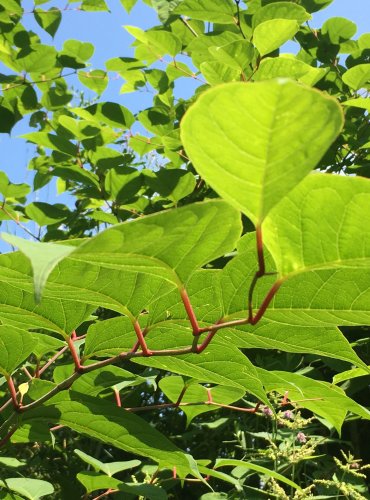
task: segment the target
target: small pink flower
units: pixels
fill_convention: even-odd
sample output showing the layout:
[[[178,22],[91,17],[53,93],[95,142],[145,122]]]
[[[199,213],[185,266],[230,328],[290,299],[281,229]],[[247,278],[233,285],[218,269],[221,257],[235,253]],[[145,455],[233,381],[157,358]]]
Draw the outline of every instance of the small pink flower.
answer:
[[[304,433],[303,432],[299,432],[296,437],[297,440],[302,444],[306,443],[307,439]]]
[[[293,415],[292,411],[288,410],[284,412],[284,418],[289,420],[293,420],[294,419],[294,415]]]
[[[267,406],[265,406],[262,411],[263,411],[263,413],[267,416],[271,416],[273,415],[273,411]]]

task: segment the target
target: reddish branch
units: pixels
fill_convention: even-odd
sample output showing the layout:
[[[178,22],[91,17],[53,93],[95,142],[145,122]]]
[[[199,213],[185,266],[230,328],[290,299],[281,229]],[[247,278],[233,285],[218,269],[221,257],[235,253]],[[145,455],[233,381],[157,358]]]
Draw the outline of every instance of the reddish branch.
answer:
[[[178,356],[193,353],[198,354],[204,352],[219,329],[248,324],[255,325],[263,316],[282,283],[283,279],[278,280],[273,284],[255,315],[254,316],[252,306],[254,289],[259,279],[269,274],[265,272],[265,265],[261,227],[259,225],[256,229],[256,237],[258,268],[251,282],[248,295],[248,318],[226,321],[222,319],[212,325],[200,328],[197,318],[185,287],[180,290],[181,298],[190,323],[192,327],[194,339],[192,345],[184,348],[156,350],[149,350],[145,340],[148,329],[142,330],[137,319],[132,321],[137,339],[131,350],[89,365],[83,366],[75,345],[76,341],[85,336],[77,337],[75,331],[68,337],[66,346],[59,351],[40,369],[38,364],[34,375],[36,379],[68,349],[73,359],[75,369],[74,373],[37,400],[25,405],[21,404],[18,400],[18,393],[11,377],[6,377],[11,397],[0,409],[0,413],[12,402],[15,413],[23,413],[39,406],[63,390],[68,390],[75,381],[84,374],[126,359],[151,356]],[[135,412],[198,405],[212,405],[237,411],[254,413],[258,410],[260,402],[253,408],[245,408],[217,403],[212,400],[211,390],[207,388],[208,400],[204,402],[181,403],[188,386],[184,387],[175,403],[166,403],[144,407],[124,408],[128,411]],[[119,389],[113,388],[115,400],[118,407],[122,406]],[[0,446],[4,444],[9,440],[15,429],[11,429],[0,442]],[[208,334],[199,346],[200,337],[204,333]],[[6,429],[10,419],[2,425],[1,430]],[[287,404],[287,397],[282,404]],[[53,431],[61,427],[55,426]]]

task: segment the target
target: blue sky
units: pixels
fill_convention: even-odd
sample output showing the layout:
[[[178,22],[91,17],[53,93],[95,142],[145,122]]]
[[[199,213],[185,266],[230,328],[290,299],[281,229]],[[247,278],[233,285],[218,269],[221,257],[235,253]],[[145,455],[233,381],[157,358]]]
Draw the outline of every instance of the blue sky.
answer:
[[[106,0],[111,12],[88,13],[75,10],[68,10],[64,12],[62,22],[54,40],[48,35],[44,34],[44,41],[49,44],[54,43],[57,49],[61,49],[65,40],[76,39],[93,43],[95,47],[95,53],[91,60],[91,67],[95,69],[104,69],[104,62],[111,57],[126,56],[132,55],[131,43],[134,39],[124,30],[123,25],[135,25],[144,29],[159,23],[154,11],[140,2],[135,6],[130,15],[125,12],[119,0]],[[27,165],[33,154],[34,146],[17,137],[29,130],[25,123],[20,123],[14,129],[10,137],[4,134],[0,134],[0,169],[5,171],[12,182],[25,182],[32,183],[33,173],[27,170]],[[310,23],[312,27],[320,27],[324,21],[330,17],[337,16],[345,17],[355,22],[359,28],[355,38],[364,33],[370,31],[370,0],[335,0],[328,8],[314,15],[313,19]],[[111,81],[102,98],[106,100],[111,100],[121,103],[134,112],[149,106],[153,97],[144,92],[133,94],[118,94],[122,81]],[[28,28],[34,28],[39,33],[40,29],[36,24],[31,13],[33,6],[33,0],[24,0],[22,4],[26,12],[25,23]],[[57,202],[65,202],[64,196],[55,198],[55,188],[53,184],[43,193],[39,195],[42,201]],[[180,91],[188,94],[189,79],[183,79]],[[45,8],[51,5],[65,8],[65,0],[46,3]],[[38,195],[33,193],[29,198],[29,202],[36,200]],[[0,73],[8,71],[0,66]],[[7,230],[4,223],[0,230]],[[76,4],[70,3],[72,9]],[[86,92],[87,96],[95,96]],[[18,235],[23,235],[17,230]]]

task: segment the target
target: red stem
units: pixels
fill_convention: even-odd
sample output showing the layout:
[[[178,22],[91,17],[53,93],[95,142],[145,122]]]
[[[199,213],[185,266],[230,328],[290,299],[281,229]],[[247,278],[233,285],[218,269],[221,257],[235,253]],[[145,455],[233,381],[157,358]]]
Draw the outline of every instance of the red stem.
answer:
[[[149,350],[145,341],[144,336],[144,335],[139,324],[137,320],[133,323],[133,324],[136,335],[137,335],[138,341],[142,350],[144,356],[151,356],[153,352]],[[136,347],[134,346],[133,350]],[[135,351],[133,351],[134,355]]]
[[[113,390],[115,398],[115,400],[117,407],[122,407],[122,403],[121,401],[120,394],[119,390],[115,387],[114,386]]]
[[[20,406],[20,405],[17,398],[17,392],[12,378],[10,375],[6,377],[7,384],[10,392],[11,398],[12,403],[15,410],[18,410]]]
[[[182,301],[192,327],[194,336],[198,336],[200,333],[200,331],[197,319],[192,306],[187,292],[185,288],[182,288],[181,293],[180,291]]]
[[[137,352],[141,344],[140,343],[138,339],[130,352],[133,353]],[[146,334],[148,333],[148,329],[146,328],[145,327],[143,331],[142,329],[142,334],[145,339]]]
[[[281,279],[276,281],[270,289],[260,307],[255,316],[251,318],[250,324],[254,325],[258,323],[257,322],[261,319],[269,305],[271,301],[277,292],[283,282],[283,280]]]
[[[72,333],[72,334],[68,339],[67,341],[69,350],[70,350],[74,363],[75,367],[75,371],[79,371],[82,368],[79,356],[76,349],[74,345],[74,342],[75,334]]]

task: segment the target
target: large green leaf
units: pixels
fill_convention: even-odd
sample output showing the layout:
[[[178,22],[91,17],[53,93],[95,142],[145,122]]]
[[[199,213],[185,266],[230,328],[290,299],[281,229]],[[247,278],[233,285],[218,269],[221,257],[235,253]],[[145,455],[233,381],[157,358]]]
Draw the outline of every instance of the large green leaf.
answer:
[[[46,403],[42,408],[38,408],[24,414],[23,421],[29,423],[36,421],[42,421],[59,423],[67,426],[79,433],[86,434],[91,438],[97,439],[123,450],[139,455],[149,457],[163,467],[172,468],[176,466],[180,476],[191,472],[188,460],[184,454],[162,434],[142,419],[134,414],[113,406],[111,402],[96,399],[70,390],[68,394],[61,394]]]
[[[223,197],[250,217],[254,223],[260,224],[274,205],[312,170],[341,129],[343,119],[340,107],[334,100],[317,92],[289,81],[279,80],[251,84],[235,83],[220,86],[203,93],[196,103],[192,106],[183,119],[181,134],[187,153],[202,177]]]
[[[74,261],[93,263],[110,268],[143,272],[162,277],[177,284],[185,282],[196,269],[233,249],[240,233],[240,222],[238,213],[223,201],[217,200],[190,205],[138,219],[134,221],[117,225],[84,242],[68,257]]]
[[[361,268],[370,268],[370,226],[363,222],[370,210],[370,182],[366,179],[315,173],[309,176],[286,197],[270,212],[263,225],[264,241],[274,259],[277,269],[282,277],[316,269]]]
[[[362,267],[358,269],[352,267],[326,269],[311,271],[302,267],[299,273],[291,276],[281,286],[264,314],[264,318],[286,325],[300,325],[304,327],[315,327],[345,325],[368,325],[370,320],[370,270]],[[251,234],[243,237],[240,241],[238,247],[238,256],[230,261],[222,271],[220,278],[221,288],[219,292],[222,301],[223,311],[222,316],[230,318],[244,318],[248,317],[247,300],[249,288],[258,266],[256,259],[255,240],[255,235]],[[259,307],[277,278],[275,273],[260,280],[255,290],[253,301],[254,311]],[[275,265],[265,251],[266,269],[270,272],[275,272]]]
[[[51,271],[60,256],[59,250],[70,257],[60,262],[60,266],[64,266],[65,272],[61,270],[55,275],[58,282],[67,284],[70,288],[60,288],[52,296],[67,297],[71,300],[91,301],[90,297],[82,295],[77,289],[89,288],[101,295],[99,300],[105,296],[114,297],[116,304],[123,304],[119,297],[120,293],[126,294],[125,302],[135,299],[136,273],[143,273],[162,278],[181,288],[196,269],[232,250],[235,245],[241,231],[239,213],[220,199],[168,211],[115,226],[84,242],[77,247],[52,244],[33,244],[26,240],[17,240],[16,244],[25,248],[31,260],[34,271],[34,282],[38,285],[37,292],[41,291],[40,286],[47,276],[47,270]],[[128,288],[121,291],[118,276],[114,277],[114,273],[99,276],[100,268],[132,273],[127,276]],[[10,270],[4,280],[18,281],[19,285],[29,291],[29,277],[18,271]],[[45,246],[50,246],[49,260],[37,250]],[[158,281],[153,280],[150,287],[158,287]],[[152,297],[153,288],[147,290]],[[92,301],[97,304],[97,294]],[[35,273],[35,269],[40,270],[39,274]],[[112,286],[115,280],[117,285]]]

